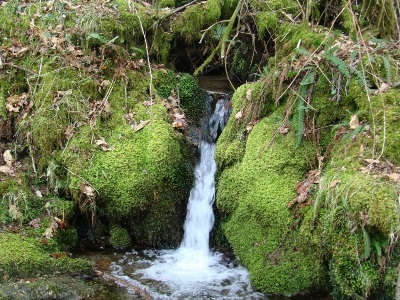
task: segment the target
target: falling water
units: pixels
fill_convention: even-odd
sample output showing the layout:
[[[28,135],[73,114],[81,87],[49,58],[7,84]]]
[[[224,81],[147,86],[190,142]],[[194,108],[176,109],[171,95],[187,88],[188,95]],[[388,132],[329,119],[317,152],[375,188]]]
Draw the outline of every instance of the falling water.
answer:
[[[184,227],[184,237],[180,247],[176,250],[146,251],[144,260],[137,257],[136,252],[126,254],[119,264],[114,266],[114,275],[121,276],[125,280],[129,280],[147,290],[155,299],[259,299],[261,295],[252,291],[249,282],[247,270],[226,260],[221,253],[209,251],[209,235],[214,223],[214,216],[212,207],[215,199],[215,188],[214,177],[216,170],[216,163],[214,159],[215,141],[227,122],[230,113],[227,96],[218,99],[212,114],[210,105],[209,117],[203,121],[201,142],[199,143],[200,157],[195,170],[195,183],[189,197],[186,220]],[[120,266],[127,261],[131,265],[142,265],[141,269],[133,268],[129,275],[129,268]],[[211,105],[213,97],[209,96],[208,100]]]

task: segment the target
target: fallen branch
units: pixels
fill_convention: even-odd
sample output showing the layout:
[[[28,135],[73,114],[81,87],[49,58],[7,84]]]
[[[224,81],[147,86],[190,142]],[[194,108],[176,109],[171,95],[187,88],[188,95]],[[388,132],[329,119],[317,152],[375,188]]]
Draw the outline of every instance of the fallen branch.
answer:
[[[124,286],[133,291],[138,295],[145,300],[153,300],[152,296],[144,289],[139,287],[128,281],[113,275],[112,275],[98,270],[94,270],[95,275],[103,278],[107,280],[111,280],[120,285]]]

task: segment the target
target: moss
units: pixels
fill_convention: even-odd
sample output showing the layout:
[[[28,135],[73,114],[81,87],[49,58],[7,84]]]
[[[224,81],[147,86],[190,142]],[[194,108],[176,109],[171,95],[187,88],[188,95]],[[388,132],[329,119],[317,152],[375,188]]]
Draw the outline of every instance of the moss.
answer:
[[[242,110],[242,117],[238,119],[231,117],[217,142],[217,146],[215,155],[217,164],[219,168],[223,168],[241,161],[244,154],[247,136],[247,131],[246,127],[248,123],[254,123],[261,117],[266,115],[275,109],[273,103],[270,99],[271,95],[267,91],[264,81],[251,84],[246,84],[239,87],[234,94],[232,98],[232,116],[236,116]]]
[[[113,247],[117,249],[124,249],[130,245],[131,243],[131,239],[127,230],[124,228],[117,226],[115,226],[110,229],[110,242]]]
[[[173,30],[178,33],[182,36],[189,42],[193,42],[200,39],[201,35],[201,30],[206,28],[214,23],[218,21],[221,16],[221,8],[224,2],[220,0],[209,0],[205,3],[201,3],[190,7],[185,10],[183,14],[178,17],[172,24]]]
[[[269,293],[286,294],[291,295],[320,287],[324,276],[324,272],[321,257],[315,257],[315,252],[306,247],[301,248],[296,241],[298,234],[291,229],[294,220],[286,205],[295,197],[294,186],[308,167],[306,161],[307,151],[295,148],[294,139],[289,135],[285,136],[273,134],[282,124],[282,109],[278,109],[268,117],[263,118],[254,127],[247,140],[245,154],[242,161],[230,168],[223,171],[218,183],[217,196],[217,207],[228,215],[223,226],[227,238],[235,253],[249,270],[251,282],[255,288]]]
[[[326,34],[322,32],[317,29],[311,29],[307,23],[298,24],[296,25],[284,23],[279,28],[277,34],[277,40],[278,40],[276,57],[274,59],[275,61],[279,61],[292,54],[294,49],[297,47],[299,40],[301,40],[301,46],[306,49],[313,50],[317,48],[321,45],[323,41],[326,43]]]
[[[53,274],[58,273],[65,274],[86,275],[91,273],[91,264],[87,261],[83,259],[75,259],[65,258],[55,259],[51,258],[47,252],[40,248],[39,241],[31,238],[23,238],[14,234],[0,234],[0,273],[2,282],[6,281],[12,278],[19,278],[34,277],[45,274]]]
[[[66,276],[56,276],[52,277],[47,277],[35,278],[35,280],[30,280],[18,282],[17,283],[13,282],[0,285],[0,299],[8,299],[31,300],[54,299],[81,299],[91,297],[95,297],[95,284],[88,284],[85,280],[77,278],[73,278]]]
[[[360,108],[368,113],[367,117],[370,126],[375,127],[372,129],[376,134],[376,149],[377,153],[383,152],[384,156],[394,163],[396,164],[400,162],[400,158],[398,148],[398,141],[400,138],[400,134],[396,125],[399,120],[400,113],[398,96],[399,89],[395,88],[391,88],[386,92],[379,94],[370,96],[370,102],[365,92],[357,83],[353,83],[350,91],[354,96],[356,103]]]
[[[333,288],[333,296],[339,299],[343,298],[364,297],[375,295],[385,296],[393,293],[394,286],[383,288],[385,279],[391,271],[392,265],[397,265],[398,259],[389,260],[390,253],[389,247],[396,247],[389,239],[400,227],[399,215],[400,209],[397,199],[398,189],[395,183],[385,179],[384,177],[360,171],[365,164],[363,159],[370,157],[373,152],[372,141],[367,132],[347,142],[336,142],[332,150],[331,159],[319,181],[319,189],[311,210],[313,217],[303,221],[302,226],[306,224],[313,230],[314,234],[324,246],[325,257],[329,265],[329,272]],[[362,144],[365,152],[359,152]]]
[[[98,192],[96,206],[101,209],[100,213],[105,215],[116,223],[120,222],[129,217],[132,225],[127,224],[128,228],[133,227],[132,235],[139,241],[155,245],[169,242],[173,244],[178,243],[181,230],[182,217],[180,208],[190,189],[192,181],[191,168],[187,167],[185,149],[174,132],[169,122],[165,107],[161,104],[156,104],[146,109],[141,103],[134,106],[135,115],[134,120],[139,124],[140,120],[150,119],[150,123],[138,132],[134,132],[133,128],[124,122],[121,106],[125,105],[123,101],[113,101],[110,96],[111,108],[114,113],[111,119],[104,123],[107,129],[103,136],[112,150],[106,152],[99,150],[97,146],[90,145],[90,141],[84,131],[71,140],[71,145],[76,153],[67,150],[65,161],[69,169],[80,176],[75,176],[71,174],[69,188],[77,201],[84,202],[80,188],[83,177],[94,186]],[[85,169],[81,169],[76,163],[77,159],[84,162]],[[81,156],[83,152],[91,156],[90,162]],[[168,239],[170,234],[176,236],[172,241]],[[87,209],[94,209],[90,205]]]

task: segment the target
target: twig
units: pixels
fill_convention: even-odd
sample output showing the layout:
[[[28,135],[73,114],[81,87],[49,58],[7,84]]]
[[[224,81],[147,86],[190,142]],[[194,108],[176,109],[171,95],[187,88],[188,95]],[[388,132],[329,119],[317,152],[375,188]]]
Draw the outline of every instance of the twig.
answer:
[[[98,190],[91,184],[90,185],[89,181],[77,174],[68,169],[67,167],[63,166],[64,169],[68,172],[77,177],[85,182],[91,187],[99,194],[100,194]]]
[[[190,2],[173,10],[173,11],[168,14],[165,15],[161,17],[155,22],[152,24],[151,28],[152,28],[157,25],[160,21],[180,11],[185,9],[187,7],[197,3],[200,0],[194,0]]]
[[[9,66],[17,69],[22,70],[29,73],[33,75],[38,75],[37,73],[33,71],[17,65],[13,63],[3,63],[3,65]]]
[[[131,0],[129,0],[129,7],[132,7],[132,9],[136,14],[138,18],[142,34],[144,39],[146,52],[148,68],[149,68],[150,82],[149,87],[150,101],[154,100],[153,99],[153,93],[152,88],[153,78],[152,69],[150,61],[149,49],[145,31],[143,25],[140,15],[138,11],[134,5]]]

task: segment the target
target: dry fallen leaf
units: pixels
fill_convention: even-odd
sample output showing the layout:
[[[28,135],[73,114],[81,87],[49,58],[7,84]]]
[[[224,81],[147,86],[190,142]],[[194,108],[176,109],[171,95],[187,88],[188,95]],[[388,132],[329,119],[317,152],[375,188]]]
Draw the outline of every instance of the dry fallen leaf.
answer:
[[[110,151],[113,149],[109,147],[106,141],[103,140],[105,139],[99,139],[101,140],[96,140],[96,145],[98,145],[101,149],[103,151]]]
[[[360,126],[359,120],[357,115],[353,115],[350,120],[349,125],[351,129],[354,129]]]
[[[74,133],[74,128],[69,124],[66,129],[64,133],[67,140],[71,139],[73,137]]]
[[[341,181],[339,180],[335,180],[331,182],[330,187],[333,188],[337,186]]]
[[[80,185],[80,191],[81,189],[82,193],[89,197],[93,197],[95,196],[95,192],[93,188],[90,186],[83,184]]]
[[[400,174],[398,173],[392,173],[390,174],[386,174],[386,176],[393,180],[397,182],[398,181],[400,180]]]
[[[283,125],[285,126],[282,126],[278,128],[278,132],[281,134],[285,134],[289,132],[290,128],[291,127],[287,125]]]
[[[134,127],[134,131],[136,132],[140,130],[146,126],[150,121],[151,120],[147,120],[143,121],[141,120],[139,124]]]
[[[248,89],[246,93],[246,96],[247,100],[251,101],[252,99],[252,90],[250,89]]]
[[[242,109],[241,112],[240,110],[237,114],[236,112],[235,119],[238,120],[242,119],[243,115]]]
[[[11,166],[4,165],[2,166],[0,166],[0,172],[1,172],[7,175],[14,177],[15,175],[15,174],[12,168],[9,167]]]
[[[379,160],[369,159],[364,159],[364,161],[370,164],[378,164],[381,162]]]
[[[11,167],[14,161],[13,156],[12,158],[11,150],[6,150],[3,154],[3,158],[7,166]]]
[[[33,227],[34,228],[39,228],[40,226],[40,218],[36,218],[32,220],[28,223],[28,225]]]

